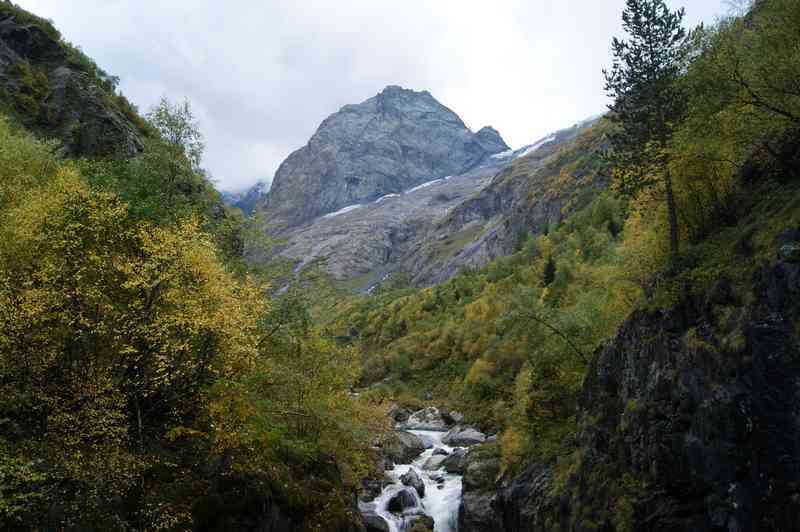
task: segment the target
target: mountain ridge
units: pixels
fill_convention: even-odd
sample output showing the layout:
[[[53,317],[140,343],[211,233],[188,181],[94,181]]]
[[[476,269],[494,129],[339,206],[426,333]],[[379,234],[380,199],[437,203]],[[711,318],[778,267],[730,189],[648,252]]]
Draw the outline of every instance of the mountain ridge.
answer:
[[[488,126],[473,134],[456,113],[439,102],[427,91],[416,92],[391,84],[378,94],[358,104],[348,104],[324,120],[306,145],[295,151],[280,165],[268,193],[261,198],[258,207],[266,212],[272,226],[283,228],[298,226],[315,218],[364,201],[375,200],[388,194],[397,193],[431,180],[461,173],[475,167],[491,155],[507,150],[508,146],[496,130]]]

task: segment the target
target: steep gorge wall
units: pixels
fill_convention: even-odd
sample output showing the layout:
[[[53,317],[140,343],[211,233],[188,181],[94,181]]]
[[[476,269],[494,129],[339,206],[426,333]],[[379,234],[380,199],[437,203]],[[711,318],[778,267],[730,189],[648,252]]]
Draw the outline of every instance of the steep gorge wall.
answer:
[[[774,248],[795,251],[757,270],[746,290],[721,277],[712,289],[685,297],[667,310],[641,310],[632,315],[609,345],[596,354],[585,379],[579,414],[580,431],[575,452],[554,464],[536,464],[499,487],[466,483],[461,532],[484,530],[487,525],[506,532],[563,530],[580,531],[697,531],[800,530],[800,366],[797,328],[800,321],[800,266],[796,252],[800,247],[800,231],[790,229],[781,236]]]

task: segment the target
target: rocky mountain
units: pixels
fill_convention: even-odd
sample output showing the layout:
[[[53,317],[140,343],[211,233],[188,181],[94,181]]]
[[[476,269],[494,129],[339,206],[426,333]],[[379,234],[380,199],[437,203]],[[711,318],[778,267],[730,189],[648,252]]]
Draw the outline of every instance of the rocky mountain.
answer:
[[[68,153],[75,156],[92,156],[118,154],[131,156],[141,151],[145,127],[135,108],[122,96],[116,93],[116,79],[108,75],[78,49],[65,42],[52,24],[21,9],[8,2],[0,3],[0,104],[5,112],[18,119],[25,126],[43,136],[60,140]]]
[[[268,189],[268,185],[263,182],[259,182],[245,191],[235,193],[225,192],[221,193],[223,199],[227,205],[240,209],[245,215],[252,215],[262,197]]]
[[[497,131],[488,127],[473,134],[455,113],[440,103],[429,92],[417,92],[390,85],[379,94],[357,105],[347,105],[324,121],[306,146],[291,154],[276,173],[271,190],[264,198],[261,206],[268,213],[271,225],[283,228],[294,227],[349,206],[371,202],[389,194],[398,194],[426,182],[464,173],[478,166],[495,154],[509,149]]]
[[[356,196],[342,207],[287,227],[283,210],[269,207],[282,194],[305,219],[318,208],[320,196],[335,196],[345,189],[336,181],[319,181],[315,187],[323,187],[324,191],[310,196],[298,189],[289,200],[288,188],[302,187],[305,178],[285,177],[295,155],[291,156],[278,171],[282,184],[276,183],[263,201],[268,226],[264,229],[282,238],[286,244],[275,249],[276,254],[294,263],[296,272],[314,261],[322,261],[326,270],[347,287],[357,291],[368,291],[392,276],[403,275],[420,287],[448,279],[464,267],[480,267],[496,257],[510,253],[520,232],[538,232],[559,221],[577,193],[588,185],[595,185],[592,170],[575,163],[603,147],[603,127],[594,127],[595,119],[549,135],[531,145],[515,150],[509,149],[498,133],[489,127],[472,135],[452,112],[440,106],[430,95],[391,87],[361,106],[372,109],[380,100],[397,98],[407,106],[413,101],[438,109],[450,124],[459,124],[457,137],[468,140],[456,144],[468,150],[454,149],[454,160],[441,159],[424,179],[394,179],[401,186]],[[429,130],[430,118],[426,115],[410,115],[403,120],[414,122],[400,129],[434,137],[442,126],[438,117]],[[374,167],[370,156],[356,160],[351,149],[342,163],[348,172],[358,165],[368,175],[386,161],[382,159]],[[328,137],[331,145],[344,143],[333,138],[335,129],[327,123],[351,119],[335,116],[325,122],[315,137]],[[329,174],[340,175],[342,171],[332,159]],[[370,183],[386,183],[383,170],[377,170],[383,177]],[[396,141],[387,136],[383,141],[389,146]]]

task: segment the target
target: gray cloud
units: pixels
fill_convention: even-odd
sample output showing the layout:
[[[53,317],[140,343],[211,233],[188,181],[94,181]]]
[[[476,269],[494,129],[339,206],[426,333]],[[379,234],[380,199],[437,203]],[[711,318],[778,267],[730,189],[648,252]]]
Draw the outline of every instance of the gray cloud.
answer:
[[[431,93],[459,114],[474,129],[493,124],[512,146],[520,146],[604,109],[601,69],[609,63],[609,38],[620,30],[619,15],[625,0],[497,0],[492,3],[468,0],[262,0],[16,0],[22,6],[54,21],[67,39],[79,45],[104,68],[122,78],[121,89],[145,111],[165,95],[172,99],[190,99],[207,140],[206,165],[222,189],[238,190],[260,180],[270,180],[282,159],[305,143],[322,120],[345,104],[360,102],[392,83]],[[689,24],[713,21],[715,15],[724,11],[723,0],[671,0],[672,6],[687,4]]]

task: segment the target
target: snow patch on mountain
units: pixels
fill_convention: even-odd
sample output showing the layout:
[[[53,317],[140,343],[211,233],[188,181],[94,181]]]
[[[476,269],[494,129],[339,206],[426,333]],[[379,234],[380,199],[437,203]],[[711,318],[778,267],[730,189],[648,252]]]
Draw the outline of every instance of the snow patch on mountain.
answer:
[[[348,206],[331,213],[325,215],[321,218],[327,219],[335,217],[346,213],[362,207],[361,203],[354,205]]]

